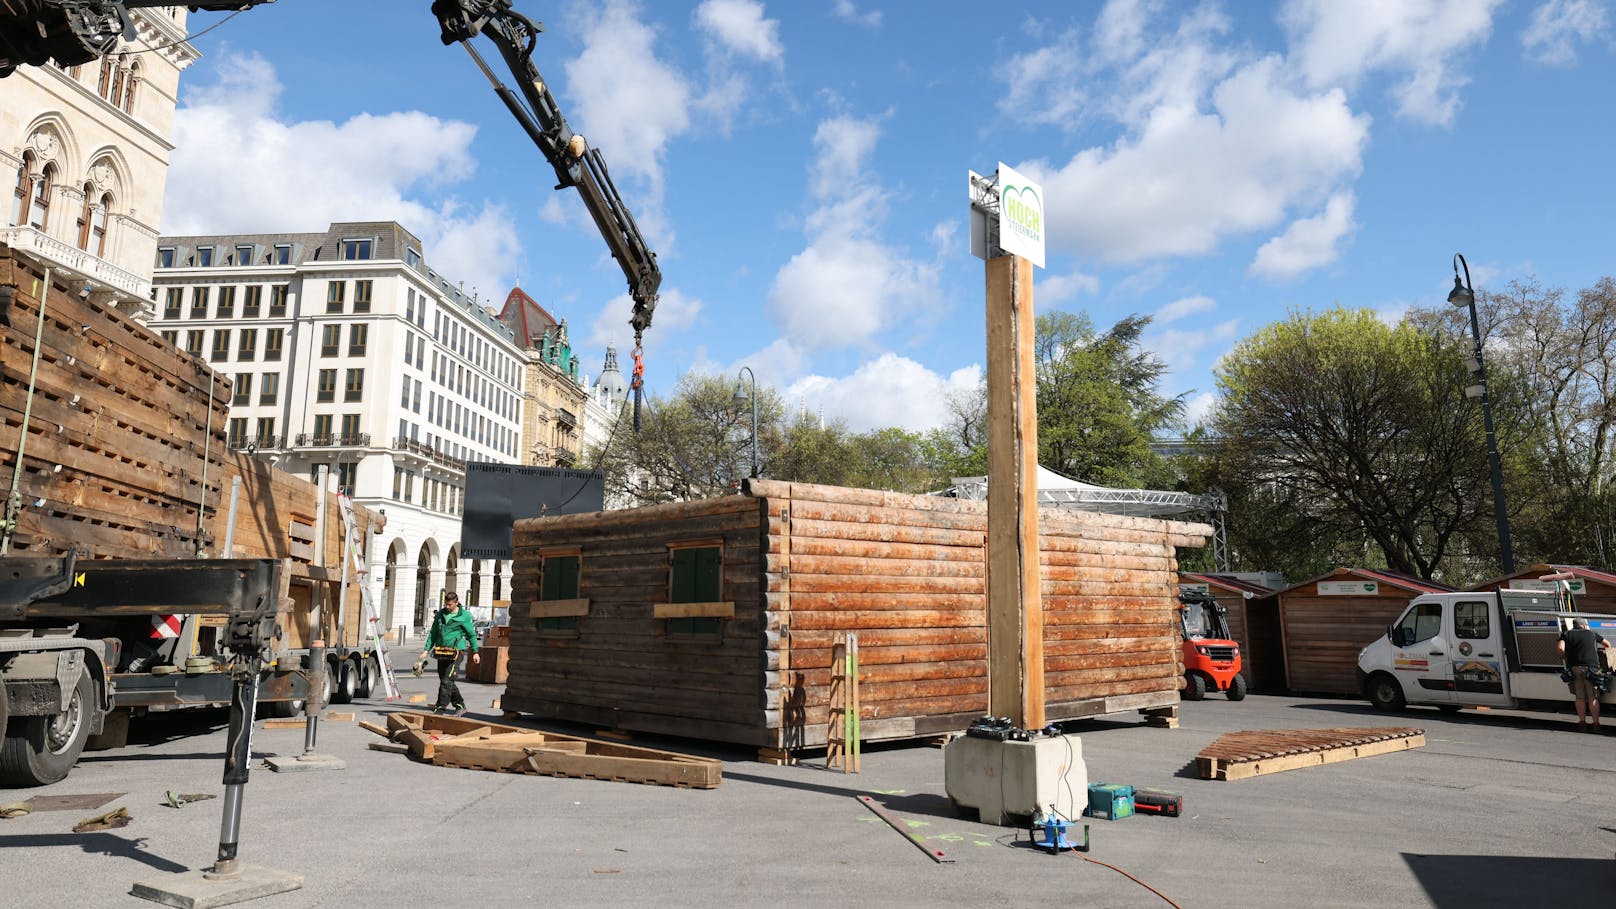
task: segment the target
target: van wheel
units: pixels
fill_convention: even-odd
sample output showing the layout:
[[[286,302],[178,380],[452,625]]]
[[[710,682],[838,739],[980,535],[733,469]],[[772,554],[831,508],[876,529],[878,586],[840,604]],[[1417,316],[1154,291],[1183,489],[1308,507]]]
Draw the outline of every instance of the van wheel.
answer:
[[[1372,706],[1383,712],[1400,712],[1406,707],[1406,700],[1399,682],[1394,678],[1384,673],[1378,673],[1369,680],[1367,687],[1367,695]]]
[[[1231,701],[1241,701],[1246,697],[1247,691],[1247,684],[1243,676],[1237,674],[1232,679],[1226,694],[1227,699]]]
[[[1198,701],[1204,699],[1207,692],[1206,679],[1197,673],[1192,672],[1186,674],[1186,684],[1183,694],[1183,700]]]
[[[50,784],[65,778],[84,749],[99,701],[95,680],[87,670],[81,674],[65,711],[49,716],[16,717],[10,721],[0,744],[0,786],[34,786]]]

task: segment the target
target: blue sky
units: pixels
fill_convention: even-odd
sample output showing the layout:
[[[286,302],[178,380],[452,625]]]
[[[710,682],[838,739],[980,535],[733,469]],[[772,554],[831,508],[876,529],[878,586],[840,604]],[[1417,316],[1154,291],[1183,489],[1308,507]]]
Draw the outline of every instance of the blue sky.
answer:
[[[1445,299],[1454,251],[1466,254],[1479,290],[1529,276],[1574,290],[1612,272],[1612,9],[1608,0],[1298,0],[1279,4],[1154,2],[982,4],[856,0],[567,3],[515,0],[517,10],[545,24],[534,59],[575,129],[597,146],[660,257],[664,296],[646,343],[649,388],[665,395],[686,370],[733,375],[744,364],[791,402],[861,429],[894,424],[921,431],[944,420],[946,395],[975,385],[985,362],[982,264],[968,252],[966,170],[989,173],[1000,160],[1045,183],[1050,254],[1034,290],[1039,310],[1084,310],[1102,327],[1134,312],[1156,317],[1147,339],[1172,368],[1165,386],[1200,416],[1213,401],[1215,362],[1242,338],[1292,310],[1343,304],[1396,314]],[[330,220],[397,219],[426,240],[428,261],[497,304],[516,283],[569,323],[588,372],[598,371],[606,343],[628,346],[626,285],[573,193],[552,191],[553,175],[460,48],[443,48],[427,0],[283,0],[238,16],[195,42],[205,57],[183,76],[163,232],[320,231]],[[220,21],[222,14],[192,14],[193,33]]]

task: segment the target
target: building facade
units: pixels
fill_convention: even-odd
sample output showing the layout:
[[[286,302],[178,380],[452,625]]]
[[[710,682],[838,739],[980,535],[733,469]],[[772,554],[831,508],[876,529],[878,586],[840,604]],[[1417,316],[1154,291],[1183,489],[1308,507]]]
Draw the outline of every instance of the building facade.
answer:
[[[152,271],[169,165],[180,73],[200,56],[186,41],[186,10],[176,6],[130,11],[136,29],[135,42],[120,42],[118,52],[95,62],[65,69],[54,66],[23,66],[0,82],[0,167],[14,179],[6,223],[0,230],[0,242],[39,257],[65,280],[80,281],[104,302],[140,317],[149,309]]]
[[[525,351],[491,312],[427,264],[421,241],[396,222],[341,222],[320,233],[161,237],[156,246],[156,311],[150,327],[231,379],[228,442],[314,480],[323,466],[338,488],[387,517],[386,529],[370,551],[372,595],[386,627],[422,628],[443,590],[453,589],[479,618],[509,593],[509,563],[464,562],[459,555],[466,461],[518,462]]]
[[[521,463],[525,465],[571,468],[579,465],[585,429],[584,412],[589,396],[580,377],[578,356],[573,352],[565,319],[558,321],[544,308],[518,287],[510,291],[498,319],[510,329],[515,339],[524,345],[523,396]]]
[[[589,394],[585,405],[582,438],[582,451],[585,458],[591,458],[596,452],[623,441],[620,434],[631,430],[626,417],[629,386],[619,367],[616,348],[608,345],[602,371],[592,383],[588,382]],[[615,494],[609,488],[604,505],[607,510],[629,507],[634,503],[625,497]]]

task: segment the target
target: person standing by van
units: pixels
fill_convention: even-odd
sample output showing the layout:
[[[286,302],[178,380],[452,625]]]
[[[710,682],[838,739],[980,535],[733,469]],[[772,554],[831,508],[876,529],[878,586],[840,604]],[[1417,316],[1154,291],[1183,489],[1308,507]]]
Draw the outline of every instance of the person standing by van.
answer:
[[[1599,695],[1591,676],[1601,671],[1599,651],[1609,649],[1610,645],[1602,636],[1589,629],[1586,619],[1574,618],[1571,628],[1561,633],[1558,648],[1570,675],[1569,686],[1573,697],[1578,718],[1578,727],[1581,731],[1598,733],[1600,729],[1600,708]],[[1586,720],[1591,715],[1591,726]]]

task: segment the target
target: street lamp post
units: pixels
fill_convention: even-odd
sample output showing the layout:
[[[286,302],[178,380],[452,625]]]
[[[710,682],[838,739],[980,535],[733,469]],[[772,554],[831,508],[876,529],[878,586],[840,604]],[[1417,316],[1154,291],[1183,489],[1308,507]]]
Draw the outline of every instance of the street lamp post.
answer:
[[[745,401],[750,397],[751,405],[751,469],[750,476],[754,478],[759,477],[758,452],[757,393],[755,375],[749,367],[743,365],[740,370],[750,380],[751,390],[750,396],[744,387],[738,387],[733,398],[738,402]]]
[[[1504,493],[1501,463],[1492,416],[1475,297],[1466,261],[1462,255],[1456,253],[1454,259],[1454,287],[1447,298],[1449,303],[1457,307],[1468,307],[1473,341],[1471,368],[1477,375],[1477,384],[1466,388],[1467,396],[1479,397],[1483,412],[1485,436],[1489,457],[1495,516],[1503,571],[1506,575],[1515,573],[1515,564]],[[1460,277],[1461,266],[1464,274],[1462,283]]]

